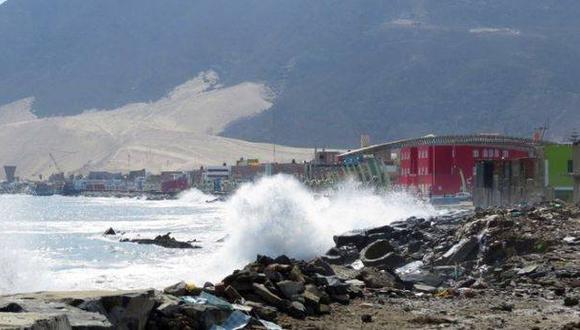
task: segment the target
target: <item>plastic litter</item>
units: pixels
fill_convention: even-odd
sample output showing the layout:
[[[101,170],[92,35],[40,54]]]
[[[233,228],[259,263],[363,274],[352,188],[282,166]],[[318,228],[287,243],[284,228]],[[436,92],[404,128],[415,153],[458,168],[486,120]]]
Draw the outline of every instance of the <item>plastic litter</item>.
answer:
[[[183,302],[190,304],[211,305],[219,308],[223,310],[230,310],[230,311],[234,309],[232,305],[228,302],[213,295],[206,292],[202,292],[199,296],[195,297],[190,296],[186,296],[181,298]]]
[[[213,325],[209,330],[235,330],[242,329],[247,326],[251,319],[251,317],[239,311],[233,311],[230,315],[224,322],[222,325]]]

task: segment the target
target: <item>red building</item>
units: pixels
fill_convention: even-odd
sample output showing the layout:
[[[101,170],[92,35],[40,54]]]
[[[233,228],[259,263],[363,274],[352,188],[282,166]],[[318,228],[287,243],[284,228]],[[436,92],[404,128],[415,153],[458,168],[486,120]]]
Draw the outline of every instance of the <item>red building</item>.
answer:
[[[500,147],[481,145],[435,145],[425,145],[401,147],[399,154],[400,160],[400,171],[399,184],[404,187],[413,188],[425,195],[448,195],[462,192],[464,188],[469,193],[474,184],[475,164],[480,161],[499,160],[511,160],[529,157],[528,152],[507,147]]]

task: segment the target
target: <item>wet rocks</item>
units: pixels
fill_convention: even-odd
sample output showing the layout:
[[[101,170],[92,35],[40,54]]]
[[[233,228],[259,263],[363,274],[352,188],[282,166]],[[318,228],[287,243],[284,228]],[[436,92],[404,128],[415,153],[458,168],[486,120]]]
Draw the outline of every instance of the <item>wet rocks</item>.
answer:
[[[188,242],[184,242],[176,240],[175,238],[170,236],[170,233],[163,235],[159,235],[152,239],[122,239],[121,242],[128,242],[140,244],[151,245],[155,245],[160,246],[165,248],[180,249],[196,249],[201,248],[201,246],[193,245]]]
[[[110,228],[106,230],[103,234],[104,236],[115,235],[116,235],[116,234],[115,230],[111,227]]]

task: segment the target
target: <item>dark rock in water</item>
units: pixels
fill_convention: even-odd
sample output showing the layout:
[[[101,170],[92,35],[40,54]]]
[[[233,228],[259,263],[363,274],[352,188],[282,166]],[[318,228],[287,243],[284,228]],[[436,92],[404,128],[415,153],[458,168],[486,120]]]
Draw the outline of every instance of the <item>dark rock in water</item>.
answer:
[[[400,256],[394,253],[392,245],[386,240],[377,240],[369,245],[361,251],[360,256],[361,260],[364,265],[368,267],[372,266],[377,267],[381,267],[389,269],[393,269],[398,267],[404,264],[404,259]]]
[[[23,307],[20,305],[16,303],[11,302],[3,305],[0,305],[0,312],[5,313],[20,313],[25,311]]]
[[[168,234],[158,236],[153,239],[122,239],[121,242],[128,242],[140,244],[151,245],[155,245],[167,248],[192,249],[197,249],[202,247],[195,245],[195,246],[187,242],[178,241],[174,238],[170,236],[170,233],[166,233]]]
[[[115,230],[111,227],[105,231],[103,235],[107,236],[110,235],[116,235],[116,234]]]

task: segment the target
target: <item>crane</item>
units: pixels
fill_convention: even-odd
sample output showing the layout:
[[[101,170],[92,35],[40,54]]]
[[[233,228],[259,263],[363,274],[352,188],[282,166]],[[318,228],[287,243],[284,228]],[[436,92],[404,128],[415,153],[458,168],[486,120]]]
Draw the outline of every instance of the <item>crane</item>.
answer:
[[[49,153],[49,155],[51,159],[55,166],[55,167],[59,174],[60,173],[64,173],[59,166],[57,162],[52,154],[53,153]]]

